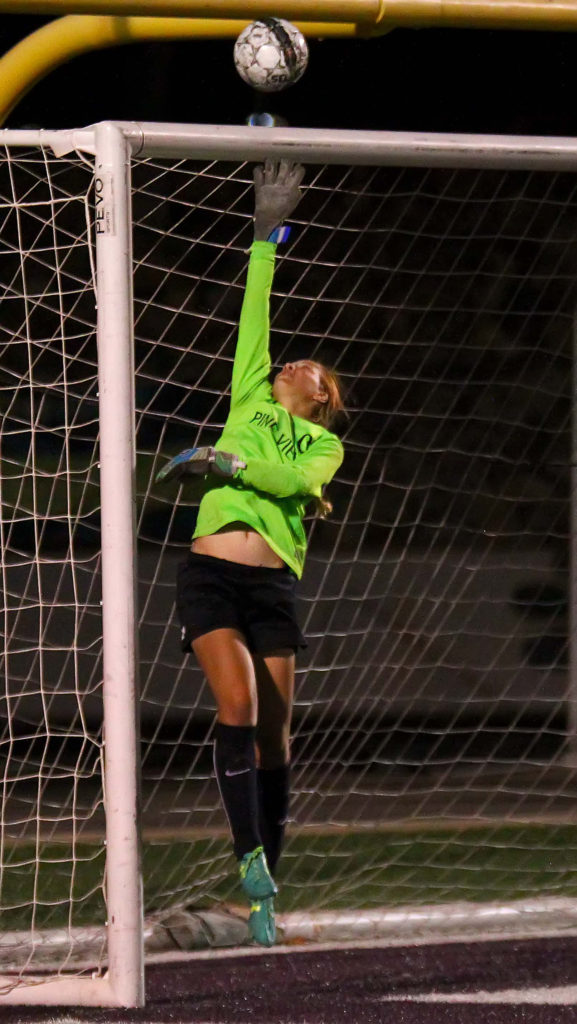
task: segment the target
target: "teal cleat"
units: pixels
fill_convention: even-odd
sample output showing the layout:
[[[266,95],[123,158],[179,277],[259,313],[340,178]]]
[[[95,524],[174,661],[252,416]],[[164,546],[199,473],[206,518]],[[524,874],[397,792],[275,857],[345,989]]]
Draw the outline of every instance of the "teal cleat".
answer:
[[[276,933],[274,909],[274,903],[272,898],[268,898],[252,904],[248,924],[251,937],[256,943],[262,946],[270,947],[274,945],[276,940]]]
[[[239,871],[242,888],[249,900],[255,902],[269,899],[279,891],[269,871],[263,847],[259,846],[242,858],[239,865]]]

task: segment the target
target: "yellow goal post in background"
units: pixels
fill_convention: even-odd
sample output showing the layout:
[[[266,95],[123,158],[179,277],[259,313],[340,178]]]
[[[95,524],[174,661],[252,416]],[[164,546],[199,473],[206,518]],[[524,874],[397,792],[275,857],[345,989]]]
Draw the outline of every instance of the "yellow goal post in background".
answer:
[[[55,20],[27,36],[0,58],[0,125],[29,90],[55,68],[84,52],[117,45],[155,40],[235,38],[250,20],[264,16],[285,17],[294,22],[307,37],[375,37],[399,27],[476,28],[569,31],[577,29],[577,0],[395,0],[213,0],[212,5],[205,0],[0,0],[0,13],[54,16]]]

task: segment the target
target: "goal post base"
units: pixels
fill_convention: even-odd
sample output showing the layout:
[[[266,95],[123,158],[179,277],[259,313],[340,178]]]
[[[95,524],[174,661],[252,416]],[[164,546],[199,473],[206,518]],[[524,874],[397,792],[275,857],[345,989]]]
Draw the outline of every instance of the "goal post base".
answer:
[[[128,1002],[112,985],[107,975],[95,977],[65,977],[47,978],[40,976],[21,976],[0,975],[0,1006],[9,1004],[47,1006],[85,1006],[136,1008],[144,1006],[144,998]]]
[[[280,915],[277,921],[281,943],[313,943],[386,941],[395,944],[435,941],[438,937],[446,940],[493,938],[529,937],[539,935],[577,934],[577,900],[551,897],[505,902],[472,903],[463,901],[447,904],[386,907],[352,913],[344,911],[297,912]]]

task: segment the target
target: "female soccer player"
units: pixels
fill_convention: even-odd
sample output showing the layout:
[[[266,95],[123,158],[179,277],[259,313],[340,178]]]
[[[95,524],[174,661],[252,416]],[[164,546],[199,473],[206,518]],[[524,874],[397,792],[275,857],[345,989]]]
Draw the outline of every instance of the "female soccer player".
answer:
[[[174,458],[158,475],[162,480],[186,474],[207,474],[189,559],[178,569],[177,598],[184,652],[193,650],[210,684],[218,709],[214,749],[216,776],[230,826],[243,889],[251,904],[249,927],[255,942],[269,946],[275,942],[273,898],[277,891],[273,876],[280,853],[289,802],[289,738],[296,650],[305,644],[295,617],[295,582],[302,574],[306,545],[303,516],[310,500],[323,508],[322,487],[330,481],[343,459],[342,443],[326,426],[343,405],[335,375],[321,365],[308,359],[286,364],[270,385],[269,300],[278,235],[284,221],[297,206],[304,169],[282,161],[277,167],[269,161],[255,172],[255,238],[251,251],[232,377],[230,413],[216,447],[187,450]]]

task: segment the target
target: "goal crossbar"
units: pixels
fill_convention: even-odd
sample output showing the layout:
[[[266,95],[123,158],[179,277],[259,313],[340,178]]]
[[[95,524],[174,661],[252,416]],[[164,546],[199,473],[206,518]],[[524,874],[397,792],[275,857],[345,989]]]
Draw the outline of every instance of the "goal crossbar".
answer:
[[[472,168],[527,170],[571,171],[577,169],[577,139],[569,137],[553,137],[364,131],[246,126],[198,125],[118,121],[105,122],[119,131],[127,142],[134,157],[181,158],[231,160],[296,159],[304,163],[345,164],[384,166]],[[7,146],[41,146],[51,148],[57,157],[75,151],[95,154],[97,126],[61,131],[0,129],[0,143]]]

